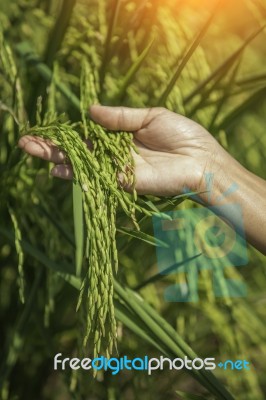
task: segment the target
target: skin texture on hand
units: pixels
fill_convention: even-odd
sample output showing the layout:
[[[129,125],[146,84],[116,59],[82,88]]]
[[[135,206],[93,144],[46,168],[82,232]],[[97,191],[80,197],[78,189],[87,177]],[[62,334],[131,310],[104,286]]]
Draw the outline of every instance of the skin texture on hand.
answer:
[[[223,204],[234,201],[242,206],[245,227],[248,240],[262,252],[266,253],[266,181],[252,174],[234,160],[204,128],[195,122],[182,116],[162,108],[140,109],[94,105],[90,110],[91,118],[109,130],[114,131],[128,131],[133,132],[138,154],[133,151],[135,166],[136,190],[138,194],[149,194],[163,196],[173,196],[181,193],[185,190],[203,192],[199,196],[206,205],[215,205],[216,200],[234,183],[238,185],[238,190],[229,198],[225,198]],[[52,171],[52,175],[66,179],[72,179],[73,173],[71,166],[67,164],[67,160],[63,152],[58,149],[52,144],[40,138],[31,136],[23,136],[19,142],[19,146],[30,154],[50,161],[56,164]],[[204,179],[204,173],[211,173],[214,177],[212,196],[207,195]],[[232,221],[232,216],[224,215],[237,226],[238,221]],[[88,143],[88,149],[92,145]]]
[[[93,120],[109,130],[116,131],[130,131],[134,133],[134,141],[139,153],[133,152],[135,164],[136,188],[138,194],[149,194],[165,196],[174,196],[185,188],[192,190],[197,190],[201,178],[214,148],[218,144],[205,129],[193,121],[162,108],[140,109],[134,109],[119,107],[95,106],[91,107],[90,113]],[[52,144],[39,138],[30,136],[23,136],[18,145],[30,154],[53,162],[58,165],[52,170],[52,175],[67,179],[72,179],[72,170],[70,165],[64,165],[64,154],[56,149]]]

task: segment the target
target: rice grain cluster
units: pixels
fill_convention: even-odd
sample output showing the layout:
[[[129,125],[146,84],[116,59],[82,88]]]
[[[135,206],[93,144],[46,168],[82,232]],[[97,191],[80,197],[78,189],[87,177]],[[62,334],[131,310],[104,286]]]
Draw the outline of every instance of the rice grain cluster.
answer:
[[[101,352],[109,357],[116,343],[117,332],[113,301],[113,272],[117,273],[118,265],[118,257],[116,245],[116,212],[119,205],[132,220],[136,227],[135,210],[143,211],[147,216],[153,213],[136,204],[136,193],[134,187],[134,165],[132,155],[133,142],[131,133],[108,132],[88,118],[88,109],[91,104],[98,103],[95,85],[95,79],[88,63],[84,61],[82,65],[80,102],[81,108],[83,139],[75,126],[68,123],[61,123],[57,120],[41,126],[38,120],[38,126],[29,129],[26,133],[40,136],[51,141],[65,152],[73,168],[74,181],[78,184],[82,191],[82,199],[86,230],[86,246],[85,255],[87,267],[82,276],[82,282],[78,304],[78,308],[82,305],[86,314],[86,330],[83,343],[84,347],[88,341],[90,347],[93,342],[94,358]],[[133,190],[132,196],[125,192],[118,182],[118,173],[126,185],[132,186]],[[92,143],[92,150],[88,150],[86,139]]]

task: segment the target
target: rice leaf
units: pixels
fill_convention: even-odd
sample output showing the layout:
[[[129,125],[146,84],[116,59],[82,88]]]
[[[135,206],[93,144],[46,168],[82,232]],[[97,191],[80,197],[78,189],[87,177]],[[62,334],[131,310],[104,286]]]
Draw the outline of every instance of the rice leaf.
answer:
[[[145,324],[145,329],[149,335],[155,338],[161,348],[167,349],[164,354],[168,356],[185,357],[186,354],[191,360],[198,357],[192,350],[166,321],[141,298],[128,288],[123,288],[118,282],[114,281],[114,286],[115,292],[121,302],[125,304],[131,311],[138,318]],[[220,400],[235,400],[232,396],[210,371],[192,370],[187,372],[189,373]],[[67,281],[77,289],[79,289],[81,282],[77,277],[68,274],[64,272],[65,267],[51,261],[41,252],[37,249],[35,249],[24,240],[22,244],[24,250],[32,256],[37,258],[41,264],[56,271]],[[2,233],[13,243],[12,235],[5,229],[0,226],[0,233]],[[70,265],[65,270],[71,270]],[[128,318],[122,319],[126,323]],[[133,327],[131,321],[129,328]]]
[[[108,29],[106,39],[105,41],[104,52],[102,60],[102,65],[101,67],[99,77],[100,75],[100,93],[102,93],[105,78],[106,70],[107,67],[110,60],[111,48],[111,43],[116,25],[119,12],[122,1],[123,0],[115,0],[115,4],[113,8],[112,13],[109,24],[108,25]]]
[[[201,42],[201,41],[205,35],[210,26],[219,7],[224,0],[218,0],[216,5],[210,16],[190,46],[187,52],[181,61],[176,70],[176,71],[172,77],[165,90],[162,94],[159,100],[158,105],[160,106],[164,106],[168,97],[169,96],[182,72],[186,66],[191,57]]]
[[[123,304],[117,300],[115,300],[115,312],[116,316],[124,325],[138,336],[154,347],[156,349],[162,354],[167,354],[167,350],[161,346],[151,334],[147,329],[145,325],[132,311]]]
[[[260,75],[251,76],[237,80],[236,83],[237,86],[241,86],[257,84],[264,84],[266,81],[266,74],[258,74]]]
[[[160,272],[145,280],[141,283],[134,287],[134,290],[138,291],[143,288],[152,283],[154,283],[160,280],[161,280],[165,279],[166,275],[169,275],[170,273],[177,272],[178,268],[182,267],[182,266],[191,261],[201,256],[201,253],[200,253],[179,263],[177,263]]]
[[[226,86],[225,86],[223,95],[220,99],[218,103],[215,111],[208,128],[209,131],[212,132],[214,131],[214,127],[217,119],[222,110],[223,106],[227,100],[228,96],[235,81],[237,73],[238,72],[241,61],[241,58],[231,74],[230,78]]]
[[[136,74],[141,67],[143,63],[147,57],[151,49],[154,42],[154,37],[151,41],[135,61],[131,67],[130,68],[122,82],[121,87],[118,93],[113,100],[116,104],[118,104],[122,102],[128,87],[134,78]]]
[[[224,61],[205,79],[201,82],[199,84],[191,93],[184,98],[184,104],[189,103],[195,96],[199,94],[203,95],[203,90],[212,80],[217,79],[217,82],[225,76],[227,76],[228,71],[239,58],[248,45],[265,29],[266,25],[264,25],[251,34],[238,49],[237,49]],[[203,98],[206,98],[205,92],[204,94]]]
[[[217,129],[226,129],[232,124],[236,123],[237,120],[246,112],[254,108],[264,100],[266,95],[266,87],[263,87],[263,88],[257,91],[246,99],[242,104],[237,107],[226,116],[225,117],[219,125]]]
[[[156,247],[161,247],[168,248],[169,246],[168,244],[143,232],[135,230],[132,230],[125,227],[119,227],[118,229],[117,227],[117,232],[127,235],[133,238],[136,238],[149,244]]]
[[[157,338],[157,340],[165,345],[173,355],[183,358],[186,354],[191,359],[198,357],[192,350],[166,321],[150,306],[138,295],[137,295],[129,289],[121,287],[115,280],[114,285],[115,291],[119,296],[141,319]],[[233,400],[232,395],[227,390],[210,371],[200,370],[189,371],[200,383],[219,399],[228,400]]]
[[[48,67],[52,67],[56,54],[60,48],[64,38],[67,29],[69,25],[70,20],[74,7],[76,3],[76,0],[64,0],[61,5],[61,9],[53,28],[50,33],[44,57],[44,61]]]
[[[40,60],[39,56],[34,53],[30,47],[29,43],[25,42],[20,42],[16,47],[17,52],[20,56],[24,58],[27,63],[34,66],[39,75],[48,83],[52,83],[53,74],[50,68],[44,63]],[[76,95],[68,88],[68,86],[61,82],[55,81],[55,85],[58,89],[72,105],[76,110],[80,111],[80,101]]]
[[[187,393],[179,391],[176,391],[176,393],[180,398],[180,400],[206,400],[206,397],[201,396]],[[208,398],[209,400],[209,397]]]

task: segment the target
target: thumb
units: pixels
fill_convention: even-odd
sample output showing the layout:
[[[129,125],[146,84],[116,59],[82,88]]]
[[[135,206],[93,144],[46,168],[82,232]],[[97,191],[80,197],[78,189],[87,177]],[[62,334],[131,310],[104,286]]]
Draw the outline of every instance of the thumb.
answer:
[[[97,105],[90,106],[90,115],[93,120],[101,125],[106,128],[111,130],[132,131],[137,131],[147,125],[156,114],[156,108],[137,108],[117,107],[113,107]]]

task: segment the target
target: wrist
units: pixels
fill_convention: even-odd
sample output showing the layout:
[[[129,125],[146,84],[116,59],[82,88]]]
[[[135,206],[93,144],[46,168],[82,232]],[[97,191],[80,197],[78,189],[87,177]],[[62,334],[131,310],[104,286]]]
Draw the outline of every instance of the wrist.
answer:
[[[207,206],[215,206],[219,216],[223,218],[236,231],[242,236],[244,235],[249,242],[265,255],[266,253],[265,233],[266,219],[265,215],[266,199],[266,186],[265,181],[246,169],[222,148],[217,148],[216,152],[209,153],[209,158],[202,170],[197,169],[198,180],[198,184],[193,191],[198,192],[198,202]],[[236,210],[235,205],[240,206],[240,214]]]
[[[248,171],[217,143],[217,144],[206,157],[206,161],[202,171],[198,186],[199,197],[202,202],[207,205],[212,206],[222,202],[223,203],[230,194],[235,192],[238,186],[238,182],[240,177]]]

